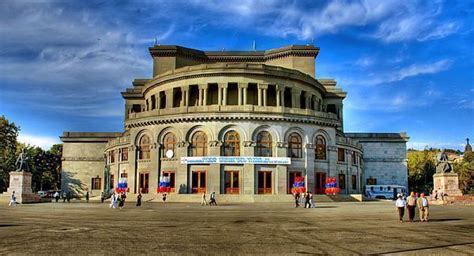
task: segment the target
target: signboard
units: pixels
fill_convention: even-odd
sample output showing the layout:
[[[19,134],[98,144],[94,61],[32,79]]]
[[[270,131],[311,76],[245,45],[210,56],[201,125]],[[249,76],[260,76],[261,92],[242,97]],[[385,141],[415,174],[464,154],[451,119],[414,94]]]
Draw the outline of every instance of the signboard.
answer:
[[[204,157],[181,157],[181,164],[262,164],[262,165],[266,164],[291,165],[291,158],[285,157],[247,157],[243,156],[237,157],[227,156],[208,156]]]

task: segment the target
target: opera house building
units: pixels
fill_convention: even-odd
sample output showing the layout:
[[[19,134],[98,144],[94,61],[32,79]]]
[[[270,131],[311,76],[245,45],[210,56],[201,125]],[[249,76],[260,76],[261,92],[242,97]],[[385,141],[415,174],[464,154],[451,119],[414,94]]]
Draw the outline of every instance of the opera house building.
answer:
[[[171,45],[156,45],[148,49],[153,60],[153,76],[146,79],[135,79],[130,87],[121,93],[124,100],[124,130],[119,132],[64,132],[61,138],[63,143],[62,174],[63,188],[80,194],[90,191],[94,195],[117,187],[120,182],[127,184],[127,191],[131,194],[141,193],[151,197],[158,195],[157,189],[161,177],[169,177],[171,194],[193,194],[212,193],[244,197],[288,195],[297,176],[303,177],[306,190],[318,194],[324,194],[326,178],[335,177],[342,195],[363,194],[365,185],[396,185],[407,186],[406,143],[409,139],[405,133],[348,133],[344,131],[343,105],[346,94],[333,79],[317,79],[316,58],[320,49],[311,45],[295,45],[263,51],[204,51]]]

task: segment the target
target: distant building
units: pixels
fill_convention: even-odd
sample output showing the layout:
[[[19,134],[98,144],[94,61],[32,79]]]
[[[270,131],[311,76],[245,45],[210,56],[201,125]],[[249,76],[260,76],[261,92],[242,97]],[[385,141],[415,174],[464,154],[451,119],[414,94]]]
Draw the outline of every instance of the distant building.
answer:
[[[125,101],[124,133],[96,133],[64,132],[60,139],[64,142],[62,167],[64,188],[74,189],[80,192],[86,189],[98,192],[104,190],[104,186],[111,188],[117,187],[119,179],[127,181],[130,193],[156,193],[160,177],[168,176],[171,181],[172,192],[181,194],[209,192],[243,195],[266,194],[274,195],[290,193],[295,177],[304,176],[306,189],[318,193],[324,193],[326,178],[335,176],[342,194],[361,194],[366,184],[400,185],[407,186],[406,143],[409,139],[405,133],[343,133],[343,101],[346,96],[333,79],[315,79],[315,59],[320,49],[313,46],[291,46],[264,51],[202,51],[176,46],[159,45],[149,48],[154,63],[152,79],[135,79],[132,86],[121,93]]]

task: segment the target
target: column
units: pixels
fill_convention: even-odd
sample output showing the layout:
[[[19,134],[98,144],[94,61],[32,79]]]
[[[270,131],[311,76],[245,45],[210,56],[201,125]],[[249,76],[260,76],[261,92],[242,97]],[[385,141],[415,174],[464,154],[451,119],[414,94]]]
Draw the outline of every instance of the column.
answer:
[[[281,91],[278,85],[276,87],[276,106],[279,107],[281,106],[280,97],[281,99]]]
[[[246,104],[246,100],[247,98],[246,93],[247,83],[238,83],[238,105],[244,105]]]
[[[202,101],[202,106],[206,106],[207,104],[207,97],[208,85],[206,84],[201,84],[203,85],[198,85],[202,88],[203,94],[202,92],[203,96]]]
[[[246,105],[247,103],[247,92],[248,84],[245,84],[245,87],[243,87],[243,105]]]
[[[274,194],[282,194],[282,195],[287,193],[288,173],[288,166],[286,165],[278,165],[277,164],[274,179],[275,177],[275,189]],[[276,149],[276,157],[287,157],[288,146],[287,143],[281,142],[277,142]]]
[[[268,84],[258,84],[258,105],[261,106],[266,106],[266,102],[267,96],[266,97],[268,86]]]
[[[294,88],[292,88],[292,108],[300,108],[300,100],[301,90],[298,90]]]
[[[207,193],[216,192],[217,194],[221,194],[221,165],[219,164],[211,164],[206,167],[207,171]],[[209,144],[209,155],[212,156],[218,156],[220,155],[221,143],[220,141],[210,141]]]
[[[263,91],[263,105],[266,106],[267,106],[267,88],[264,88]]]
[[[182,94],[181,103],[180,107],[184,107],[187,106],[188,98],[188,86],[182,86],[181,89]]]
[[[155,109],[159,109],[161,100],[160,95],[160,93],[156,93],[155,96],[156,100],[155,101]]]
[[[219,106],[222,105],[222,89],[218,84],[218,104]]]
[[[238,90],[238,104],[236,105],[242,105],[242,88],[241,88],[239,83]]]
[[[227,83],[221,83],[220,82],[219,87],[222,87],[223,91],[223,100],[222,105],[225,106],[227,105]]]
[[[244,164],[243,169],[243,173],[240,174],[242,184],[241,185],[242,193],[245,194],[252,194],[250,195],[256,194],[256,189],[257,185],[256,183],[255,166],[252,164]],[[242,155],[249,156],[254,156],[255,151],[254,150],[255,143],[252,141],[246,141],[244,142],[244,146],[242,149]]]
[[[262,89],[258,88],[258,106],[261,106],[262,104]]]
[[[305,183],[307,192],[308,191],[310,191],[314,193],[315,185],[316,185],[315,180],[314,164],[315,158],[315,145],[311,143],[309,143],[305,145],[305,167],[306,171],[305,176],[306,183]]]
[[[173,106],[173,89],[168,89],[170,90],[166,90],[165,95],[166,93],[166,109],[171,109]]]
[[[189,193],[188,172],[188,165],[181,164],[177,164],[176,171],[176,180],[175,189],[176,193],[182,194],[186,194]],[[187,142],[182,141],[182,142],[177,143],[177,146],[175,156],[178,160],[179,158],[187,156],[187,153],[189,145]]]
[[[202,90],[199,86],[198,88],[198,93],[199,91],[198,96],[198,102],[197,106],[202,106],[202,100],[203,96],[202,94]]]

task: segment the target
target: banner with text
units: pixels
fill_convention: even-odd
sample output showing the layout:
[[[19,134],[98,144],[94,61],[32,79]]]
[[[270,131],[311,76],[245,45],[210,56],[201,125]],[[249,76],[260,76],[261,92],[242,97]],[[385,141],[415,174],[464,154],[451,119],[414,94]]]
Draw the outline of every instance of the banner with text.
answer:
[[[181,164],[263,164],[291,165],[291,158],[285,157],[248,157],[242,156],[238,157],[224,156],[206,156],[204,157],[181,157]]]

